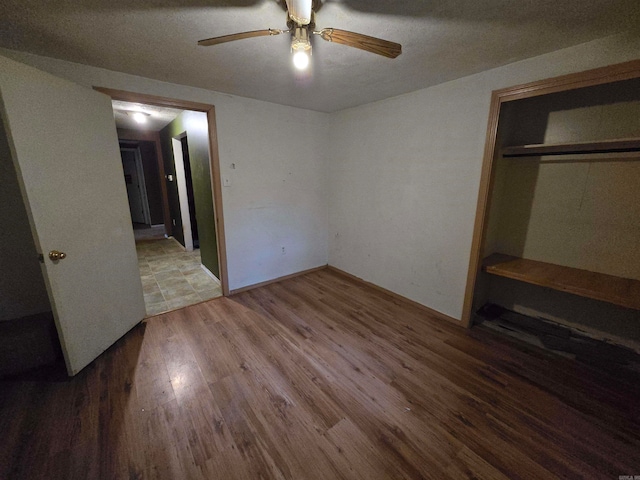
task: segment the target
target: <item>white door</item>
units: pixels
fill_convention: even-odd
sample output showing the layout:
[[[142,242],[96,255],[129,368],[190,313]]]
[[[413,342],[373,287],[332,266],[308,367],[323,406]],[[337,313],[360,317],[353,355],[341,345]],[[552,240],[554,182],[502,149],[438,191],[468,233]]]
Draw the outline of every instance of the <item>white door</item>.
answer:
[[[110,99],[102,94],[0,56],[0,90],[2,119],[5,125],[37,249],[44,254],[43,273],[52,305],[68,373],[74,376],[143,318],[145,310],[123,173]],[[53,250],[64,252],[67,258],[53,262],[48,255]]]

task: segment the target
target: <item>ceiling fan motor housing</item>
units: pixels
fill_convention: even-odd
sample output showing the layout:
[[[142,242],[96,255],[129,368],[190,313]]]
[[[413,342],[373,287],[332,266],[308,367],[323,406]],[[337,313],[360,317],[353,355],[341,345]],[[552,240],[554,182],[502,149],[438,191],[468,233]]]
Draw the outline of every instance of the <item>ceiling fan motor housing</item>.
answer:
[[[292,40],[291,47],[292,52],[304,51],[310,55],[311,53],[311,45],[309,37],[309,30],[305,27],[295,27]]]
[[[307,25],[311,22],[312,14],[312,0],[286,0],[286,2],[288,13],[291,19],[299,26]]]

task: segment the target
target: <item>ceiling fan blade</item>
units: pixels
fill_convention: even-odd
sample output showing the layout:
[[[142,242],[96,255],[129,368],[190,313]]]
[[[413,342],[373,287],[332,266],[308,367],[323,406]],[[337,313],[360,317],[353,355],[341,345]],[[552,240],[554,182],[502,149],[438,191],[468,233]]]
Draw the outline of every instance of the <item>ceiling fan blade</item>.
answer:
[[[267,29],[265,30],[261,30],[245,32],[210,38],[198,41],[198,45],[203,46],[210,46],[242,39],[264,36],[268,36],[277,35],[287,32],[282,30],[276,29]]]
[[[400,44],[377,38],[361,34],[332,28],[326,28],[314,33],[320,35],[324,40],[357,48],[390,58],[395,58],[402,53],[402,48]]]

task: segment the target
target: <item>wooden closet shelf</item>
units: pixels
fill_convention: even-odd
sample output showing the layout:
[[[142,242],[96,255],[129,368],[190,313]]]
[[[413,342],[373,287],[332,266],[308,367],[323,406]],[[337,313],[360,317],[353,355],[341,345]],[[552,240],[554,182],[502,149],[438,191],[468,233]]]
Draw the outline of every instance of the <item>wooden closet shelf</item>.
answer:
[[[597,154],[640,152],[640,138],[628,138],[624,139],[605,140],[592,142],[582,142],[555,144],[536,144],[516,146],[510,146],[502,148],[502,155],[509,158],[520,157],[527,157],[547,155]]]
[[[497,253],[489,256],[483,262],[483,270],[488,273],[516,280],[614,304],[628,308],[640,310],[640,281],[568,267],[515,257]]]

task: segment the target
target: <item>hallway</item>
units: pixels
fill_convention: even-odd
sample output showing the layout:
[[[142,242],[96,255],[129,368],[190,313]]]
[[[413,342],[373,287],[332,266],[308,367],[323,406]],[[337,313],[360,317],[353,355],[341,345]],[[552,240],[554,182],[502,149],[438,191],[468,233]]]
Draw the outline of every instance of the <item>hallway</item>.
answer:
[[[144,294],[147,317],[222,296],[220,282],[205,272],[202,267],[199,248],[189,253],[173,238],[161,238],[163,239],[137,241],[136,246],[138,261]]]

